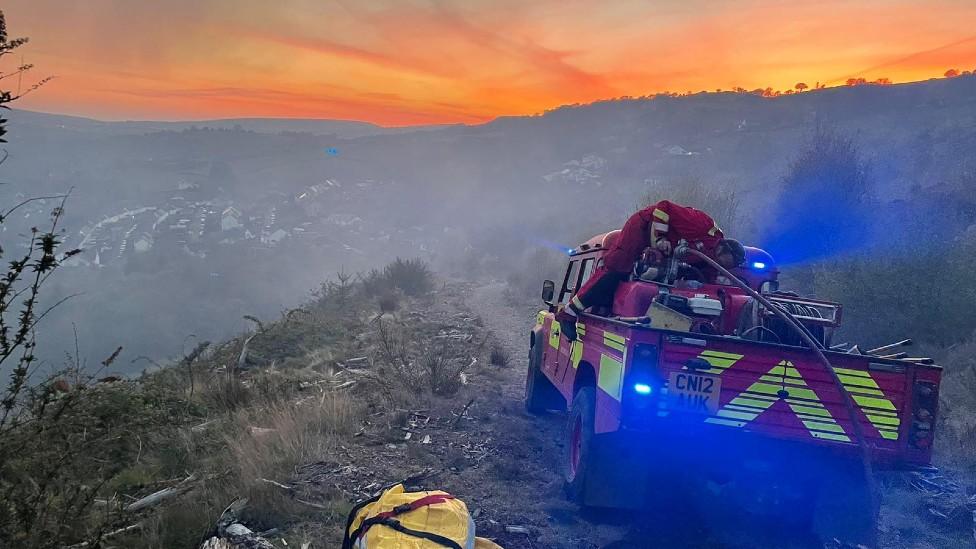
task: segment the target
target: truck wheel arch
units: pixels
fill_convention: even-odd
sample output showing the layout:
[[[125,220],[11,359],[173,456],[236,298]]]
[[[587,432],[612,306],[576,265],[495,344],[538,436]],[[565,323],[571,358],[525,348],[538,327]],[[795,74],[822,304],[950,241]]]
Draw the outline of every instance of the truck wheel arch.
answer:
[[[582,360],[579,364],[574,380],[573,391],[572,395],[573,397],[584,387],[596,387],[596,369],[588,362]]]

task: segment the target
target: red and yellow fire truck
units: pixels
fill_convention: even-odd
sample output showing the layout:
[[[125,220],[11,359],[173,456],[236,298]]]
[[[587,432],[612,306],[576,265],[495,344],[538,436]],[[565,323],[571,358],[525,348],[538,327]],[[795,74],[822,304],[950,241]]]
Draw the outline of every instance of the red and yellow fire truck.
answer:
[[[549,309],[540,311],[531,334],[525,404],[530,413],[564,409],[568,414],[563,468],[568,495],[585,506],[620,507],[675,504],[677,494],[763,514],[768,511],[810,524],[823,536],[845,536],[870,544],[877,511],[869,477],[872,466],[886,469],[930,463],[941,370],[928,359],[909,358],[894,345],[865,351],[831,343],[831,335],[841,322],[842,305],[778,290],[778,269],[767,252],[747,246],[745,263],[731,271],[751,292],[722,277],[703,281],[700,270],[683,264],[650,281],[634,275],[618,285],[612,304],[582,314],[576,326],[578,338],[571,342],[562,333],[554,314],[586,280],[619,231],[597,236],[573,250],[560,287],[547,280],[542,292]],[[820,358],[782,318],[787,312],[817,345]],[[869,460],[866,474],[861,459]]]

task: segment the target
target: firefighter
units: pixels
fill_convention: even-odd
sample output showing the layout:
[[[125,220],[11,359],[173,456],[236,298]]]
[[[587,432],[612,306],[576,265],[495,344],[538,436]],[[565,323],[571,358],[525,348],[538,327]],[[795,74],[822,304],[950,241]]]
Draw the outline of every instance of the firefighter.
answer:
[[[579,313],[592,306],[610,303],[618,284],[633,271],[634,265],[646,248],[651,247],[668,257],[682,240],[714,259],[724,267],[731,268],[742,263],[745,253],[741,243],[727,238],[708,214],[697,209],[662,200],[635,213],[627,220],[610,249],[604,256],[602,265],[598,266],[588,280],[556,315],[564,334],[571,340],[576,340],[576,323]],[[688,262],[693,265],[697,262],[694,258],[689,258]]]

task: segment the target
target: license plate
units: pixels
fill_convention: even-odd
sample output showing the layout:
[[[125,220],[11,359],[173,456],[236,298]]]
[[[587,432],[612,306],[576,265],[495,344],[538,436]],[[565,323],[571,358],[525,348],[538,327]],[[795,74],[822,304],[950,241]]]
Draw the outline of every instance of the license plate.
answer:
[[[721,390],[721,379],[715,376],[699,374],[687,371],[679,371],[670,373],[668,390],[671,410],[678,411],[712,414],[718,412]]]

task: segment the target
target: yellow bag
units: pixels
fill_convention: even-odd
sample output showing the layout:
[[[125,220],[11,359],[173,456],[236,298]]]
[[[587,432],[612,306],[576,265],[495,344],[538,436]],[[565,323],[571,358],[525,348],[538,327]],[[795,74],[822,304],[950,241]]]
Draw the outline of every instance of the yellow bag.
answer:
[[[475,537],[475,525],[464,503],[443,491],[431,491],[408,493],[400,483],[375,497],[358,504],[353,508],[348,517],[342,549],[503,549],[491,541]]]

